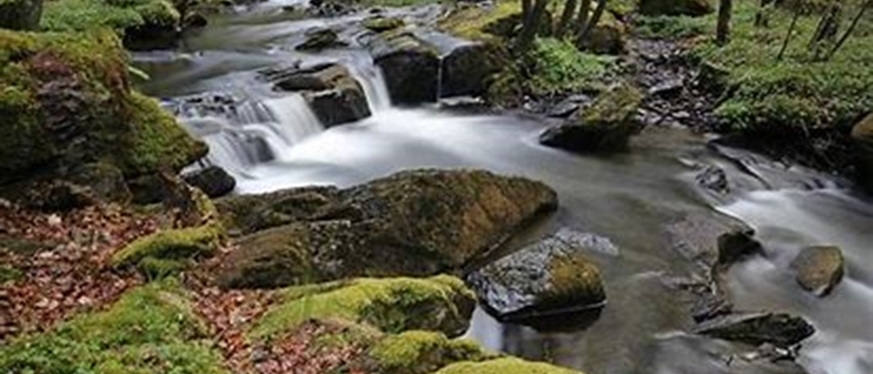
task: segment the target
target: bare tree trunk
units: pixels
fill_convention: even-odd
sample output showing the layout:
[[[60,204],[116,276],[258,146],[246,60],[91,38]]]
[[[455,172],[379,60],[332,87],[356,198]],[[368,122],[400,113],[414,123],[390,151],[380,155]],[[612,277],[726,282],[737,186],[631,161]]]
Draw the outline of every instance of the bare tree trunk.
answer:
[[[591,11],[592,0],[581,0],[578,16],[575,26],[573,34],[576,35],[580,34],[587,26],[587,25]]]
[[[832,40],[838,32],[839,26],[842,16],[842,5],[840,1],[832,1],[828,6],[828,7],[817,26],[816,30],[808,44],[808,48],[811,49],[814,47],[820,42],[827,40]]]
[[[598,4],[585,26],[579,34],[577,38],[577,44],[582,45],[587,38],[591,31],[597,24],[605,11],[608,0],[598,0]]]
[[[873,4],[873,0],[869,0],[862,4],[857,14],[848,28],[843,34],[829,54],[829,58],[833,56],[844,44],[848,38],[854,30],[867,9]]]
[[[767,27],[766,23],[765,11],[767,6],[773,3],[774,0],[760,0],[759,7],[758,11],[756,13],[754,25],[757,27]]]
[[[534,0],[521,0],[522,4],[522,22],[523,24],[527,24],[532,10],[532,1]]]
[[[526,23],[523,26],[518,42],[519,48],[523,51],[528,49],[536,36],[541,26],[542,19],[549,2],[549,0],[536,0],[531,11]]]
[[[576,10],[578,0],[566,0],[566,3],[564,4],[564,8],[556,33],[555,37],[561,38],[565,36],[567,32],[570,28],[570,24],[574,17]]]
[[[789,43],[792,35],[794,31],[797,21],[800,15],[800,9],[795,9],[794,12],[791,23],[785,37],[785,39],[777,57],[777,61],[781,61]]]
[[[720,0],[718,12],[718,18],[716,32],[716,43],[719,45],[724,45],[728,43],[730,35],[730,28],[732,8],[732,0]]]

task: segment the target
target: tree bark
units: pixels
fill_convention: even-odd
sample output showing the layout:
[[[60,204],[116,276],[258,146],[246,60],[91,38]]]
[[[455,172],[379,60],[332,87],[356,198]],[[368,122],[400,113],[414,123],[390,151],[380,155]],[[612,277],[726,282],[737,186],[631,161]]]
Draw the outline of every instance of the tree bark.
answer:
[[[724,45],[729,42],[730,34],[730,28],[732,8],[732,0],[720,0],[718,14],[716,34],[716,43],[719,45]]]
[[[777,57],[777,61],[781,61],[789,43],[792,35],[794,31],[796,24],[801,12],[800,9],[795,9],[790,26],[786,34],[785,39]]]
[[[829,55],[829,58],[833,56],[844,44],[848,38],[854,30],[867,9],[873,4],[873,0],[869,0],[862,4],[857,14],[850,25],[840,38],[837,43],[831,51]]]
[[[565,36],[567,32],[570,28],[570,24],[574,17],[576,10],[578,0],[566,0],[564,8],[558,27],[556,31],[556,37],[561,38]]]
[[[578,35],[584,30],[587,25],[591,11],[592,0],[581,0],[579,8],[578,16],[573,33],[574,35]]]
[[[816,30],[807,47],[811,49],[814,47],[820,42],[827,40],[833,40],[837,34],[839,29],[839,24],[842,18],[842,5],[840,1],[832,1],[828,6],[828,7],[817,26]]]
[[[548,6],[549,0],[536,0],[531,11],[526,23],[524,24],[520,35],[518,44],[521,51],[524,51],[528,49],[536,36],[541,25],[540,25],[547,6]]]
[[[597,24],[605,11],[608,0],[598,0],[598,4],[585,26],[579,34],[577,38],[577,44],[582,45],[587,38],[591,31]]]
[[[774,0],[760,0],[758,12],[757,10],[754,23],[755,27],[764,27],[768,25],[766,25],[765,8],[774,2]]]

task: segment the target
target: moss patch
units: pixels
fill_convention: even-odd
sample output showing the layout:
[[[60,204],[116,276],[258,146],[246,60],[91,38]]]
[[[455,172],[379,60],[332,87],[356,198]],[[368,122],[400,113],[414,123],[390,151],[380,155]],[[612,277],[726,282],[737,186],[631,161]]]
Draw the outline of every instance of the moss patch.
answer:
[[[601,79],[608,71],[614,62],[614,58],[581,52],[571,43],[551,38],[540,38],[535,41],[532,49],[527,57],[532,62],[530,76],[525,82],[527,92],[537,95],[543,95],[580,90],[597,91],[603,89]]]
[[[100,28],[111,28],[122,34],[128,29],[150,25],[161,25],[172,28],[179,24],[180,14],[169,0],[56,0],[46,2],[41,24],[44,30],[69,32],[92,30]]]
[[[493,356],[483,351],[479,345],[472,341],[460,339],[453,340],[440,333],[425,331],[410,331],[395,335],[387,336],[369,350],[368,354],[374,361],[379,373],[388,374],[426,374],[431,373],[451,363],[462,361],[480,361]]]
[[[140,373],[219,374],[228,373],[221,366],[221,357],[200,339],[206,333],[204,325],[193,315],[183,292],[174,283],[167,282],[160,284],[152,284],[129,291],[107,311],[79,316],[51,332],[24,337],[0,349],[0,372],[16,373],[71,374],[86,373]]]
[[[13,282],[22,278],[23,274],[20,270],[10,265],[6,264],[0,264],[0,285],[7,282]]]
[[[213,255],[216,251],[222,234],[221,226],[216,223],[209,223],[196,227],[161,231],[135,240],[114,254],[112,258],[112,264],[116,267],[135,267],[149,275],[159,277],[173,273],[185,267],[186,260]]]
[[[502,358],[481,362],[463,362],[450,365],[436,372],[435,374],[580,374],[580,372],[558,367],[544,363],[526,361],[515,358]]]
[[[475,300],[473,293],[464,286],[461,280],[448,276],[437,276],[425,279],[405,278],[392,278],[378,279],[364,278],[317,287],[290,288],[285,291],[284,300],[265,314],[256,324],[250,333],[251,337],[257,339],[269,339],[290,331],[309,319],[338,319],[368,324],[388,333],[395,333],[415,329],[437,330],[452,334],[458,334],[466,328]]]

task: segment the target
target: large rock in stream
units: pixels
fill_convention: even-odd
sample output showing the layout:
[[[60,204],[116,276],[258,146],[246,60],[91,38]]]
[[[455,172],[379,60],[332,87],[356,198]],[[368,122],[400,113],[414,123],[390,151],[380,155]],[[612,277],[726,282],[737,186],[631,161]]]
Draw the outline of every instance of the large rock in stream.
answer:
[[[442,33],[421,31],[416,33],[381,33],[372,36],[367,45],[374,57],[374,61],[385,73],[385,80],[393,103],[401,105],[411,105],[436,101],[439,97],[462,96],[478,96],[484,94],[487,89],[486,80],[499,69],[500,59],[496,58],[498,52],[493,48],[483,43],[460,39]]]
[[[827,296],[842,279],[844,275],[844,258],[840,248],[833,246],[814,246],[803,249],[791,263],[790,267],[794,270],[797,282],[802,288],[820,297]]]
[[[501,319],[528,319],[544,315],[575,312],[602,307],[607,299],[598,267],[587,258],[592,252],[616,253],[618,249],[606,238],[562,228],[558,233],[508,256],[502,258],[470,274],[468,281],[488,310]]]
[[[635,88],[628,86],[619,86],[602,94],[577,118],[569,119],[565,123],[549,128],[540,135],[539,140],[541,144],[576,152],[613,152],[627,150],[630,137],[642,130],[642,126],[636,118],[637,110],[642,101],[642,94]]]
[[[736,341],[754,345],[769,343],[779,347],[788,347],[797,344],[815,333],[814,327],[801,317],[783,313],[748,313],[732,315],[713,320],[702,325],[697,329],[697,333],[731,341]]]
[[[351,74],[348,69],[341,65],[329,63],[303,68],[294,66],[282,68],[264,70],[260,73],[267,80],[273,83],[274,89],[291,92],[301,92],[313,111],[321,122],[328,127],[359,120],[371,115],[366,96],[360,84]]]
[[[273,287],[358,276],[425,275],[454,270],[486,254],[527,223],[558,206],[556,193],[544,184],[523,178],[499,176],[486,171],[465,171],[417,170],[402,172],[352,188],[314,187],[286,190],[264,195],[228,197],[217,201],[217,208],[227,220],[226,224],[239,236],[239,249],[231,254],[220,276],[222,284],[229,287]]]
[[[873,193],[873,113],[871,113],[854,126],[851,133],[851,137],[854,143],[855,173],[857,179],[863,188],[869,193]]]

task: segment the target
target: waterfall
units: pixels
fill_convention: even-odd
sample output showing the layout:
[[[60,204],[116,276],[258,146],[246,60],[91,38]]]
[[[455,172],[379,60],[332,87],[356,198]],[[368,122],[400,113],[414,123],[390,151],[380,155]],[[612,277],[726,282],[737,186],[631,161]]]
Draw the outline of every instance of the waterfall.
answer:
[[[371,112],[376,113],[389,109],[391,106],[391,101],[390,97],[381,68],[369,61],[369,64],[353,64],[349,66],[349,70],[362,87],[368,102]]]
[[[296,94],[276,99],[268,99],[263,102],[264,106],[268,109],[272,117],[269,123],[273,131],[284,140],[284,144],[288,146],[292,145],[307,137],[321,132],[324,128],[303,97],[298,94]]]
[[[436,101],[439,101],[442,96],[443,71],[443,67],[444,55],[440,55],[438,58],[437,80],[436,85]]]

